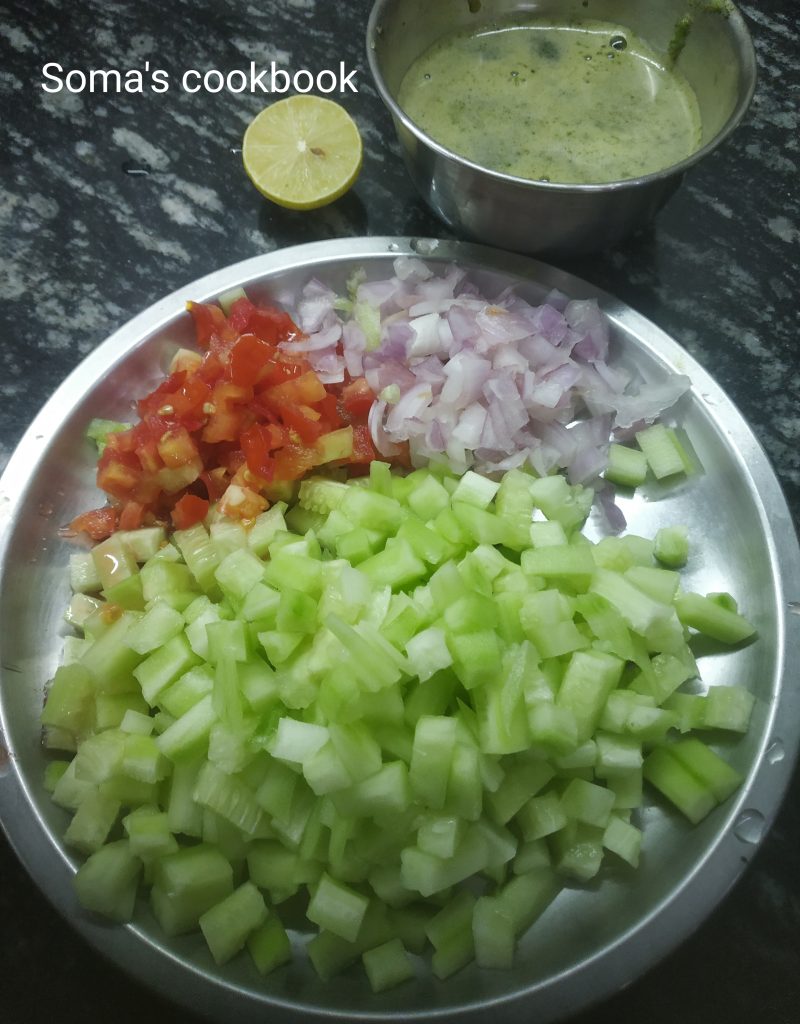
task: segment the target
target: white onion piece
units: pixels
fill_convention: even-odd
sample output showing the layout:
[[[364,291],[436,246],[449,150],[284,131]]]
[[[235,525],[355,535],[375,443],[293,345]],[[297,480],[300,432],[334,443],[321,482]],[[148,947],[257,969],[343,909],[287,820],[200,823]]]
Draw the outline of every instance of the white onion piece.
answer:
[[[412,433],[418,433],[408,421],[418,417],[421,412],[428,407],[433,399],[432,387],[427,381],[415,385],[405,392],[389,413],[385,425],[388,436],[396,441],[408,440]]]
[[[595,300],[574,300],[569,302],[564,312],[564,316],[572,331],[577,335],[578,339],[572,349],[572,354],[588,362],[595,362],[606,359],[608,353],[609,337],[609,325],[607,319],[603,316]]]
[[[379,400],[374,402],[370,409],[368,417],[368,424],[373,441],[379,453],[387,458],[397,454],[399,450],[398,446],[391,442],[383,426],[384,414],[388,403]]]
[[[321,381],[326,384],[340,383],[344,380],[345,366],[345,362],[344,357],[337,352],[336,349],[330,349],[323,353],[315,353],[315,357],[316,371]]]
[[[477,312],[465,303],[451,306],[447,313],[447,319],[453,338],[453,347],[448,354],[452,357],[467,345],[472,346],[478,335],[479,331],[477,323]]]
[[[401,283],[396,278],[387,281],[371,282],[364,282],[359,285],[356,294],[356,300],[375,307],[382,307],[395,297],[401,288]]]
[[[334,303],[337,295],[329,288],[316,279],[311,279],[302,290],[295,319],[298,325],[305,334],[312,334],[320,330],[327,317],[334,313]]]
[[[441,452],[445,451],[447,443],[447,432],[442,422],[438,419],[434,417],[429,424],[425,434],[425,444],[432,452]]]
[[[423,316],[432,313],[438,314],[447,312],[458,300],[452,298],[448,298],[443,300],[428,300],[415,303],[409,306],[407,310],[408,316],[413,318]]]
[[[509,375],[499,374],[487,380],[484,386],[483,393],[491,409],[496,407],[505,421],[509,431],[513,435],[527,425],[529,418],[514,382]]]
[[[529,453],[527,449],[521,449],[516,452],[499,460],[483,459],[477,459],[476,466],[478,471],[484,474],[504,473],[509,470],[521,467],[529,457]]]
[[[569,353],[551,343],[544,335],[536,334],[518,342],[517,350],[527,361],[529,366],[543,374],[554,370],[565,363],[569,362]]]
[[[464,351],[452,357],[444,364],[443,371],[447,379],[442,390],[441,397],[443,402],[462,408],[476,400],[482,393],[484,385],[491,375],[492,368],[490,363],[469,351]]]
[[[378,350],[380,360],[391,360],[403,362],[408,358],[410,345],[415,335],[412,327],[406,322],[395,321],[384,326],[382,333],[381,345]]]
[[[366,338],[362,329],[355,321],[350,321],[344,325],[342,332],[342,345],[346,369],[349,375],[354,378],[363,375],[363,356],[366,349]]]
[[[606,467],[608,460],[607,447],[597,448],[592,447],[578,448],[576,455],[569,465],[567,471],[567,476],[570,483],[575,484],[585,484],[599,477]]]
[[[396,276],[399,280],[404,281],[412,280],[421,281],[426,280],[433,276],[433,271],[425,264],[420,260],[412,257],[400,256],[395,259],[393,263],[393,268]]]
[[[445,380],[445,368],[440,359],[432,356],[414,363],[412,368],[414,377],[420,381],[426,381],[434,385],[434,390],[437,394]]]
[[[416,358],[435,354],[439,351],[441,346],[439,329],[440,317],[439,313],[432,312],[425,315],[416,317],[410,321],[409,325],[413,333],[408,350],[408,358]]]
[[[477,325],[480,330],[480,338],[477,346],[478,350],[487,351],[496,346],[510,344],[521,340],[530,335],[530,325],[521,318],[496,305],[491,305],[478,313],[476,320]]]
[[[534,386],[532,398],[536,404],[552,408],[559,404],[562,398],[569,395],[570,391],[581,376],[580,368],[570,360],[547,374]]]
[[[602,361],[598,361],[591,367],[585,367],[586,372],[593,372],[599,376],[607,387],[614,393],[618,394],[622,394],[631,382],[633,375],[622,367],[613,367]]]
[[[478,448],[487,418],[487,409],[478,402],[475,402],[461,412],[456,426],[453,431],[453,436],[466,448],[473,449]]]
[[[281,343],[279,347],[289,353],[307,353],[330,348],[336,345],[343,333],[343,328],[341,321],[313,333],[298,341],[286,342]]]
[[[675,375],[658,385],[649,385],[646,394],[618,396],[616,403],[617,413],[615,420],[615,427],[623,428],[632,426],[639,421],[652,422],[666,410],[671,408],[691,387],[691,380],[685,375]]]
[[[494,350],[492,358],[492,364],[495,370],[501,370],[505,369],[518,374],[524,373],[529,367],[529,363],[518,349],[512,346],[501,346]]]

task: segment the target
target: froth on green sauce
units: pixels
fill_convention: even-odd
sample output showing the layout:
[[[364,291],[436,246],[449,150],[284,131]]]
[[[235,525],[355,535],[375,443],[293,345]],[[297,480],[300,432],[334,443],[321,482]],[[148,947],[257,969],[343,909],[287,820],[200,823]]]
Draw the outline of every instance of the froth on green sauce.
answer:
[[[397,100],[407,115],[432,138],[450,150],[487,168],[523,178],[563,183],[598,184],[638,177],[662,170],[688,157],[700,146],[701,122],[697,99],[687,81],[626,27],[598,21],[558,24],[535,19],[449,34],[441,39],[411,65],[402,82]]]

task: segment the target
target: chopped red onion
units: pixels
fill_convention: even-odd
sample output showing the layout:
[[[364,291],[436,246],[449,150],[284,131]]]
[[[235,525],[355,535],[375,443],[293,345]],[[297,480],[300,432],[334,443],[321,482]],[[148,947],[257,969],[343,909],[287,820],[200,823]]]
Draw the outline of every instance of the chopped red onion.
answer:
[[[646,394],[626,395],[619,395],[616,401],[617,413],[614,426],[622,428],[628,427],[639,421],[652,422],[666,409],[671,408],[683,394],[689,390],[691,383],[686,375],[675,375],[660,383],[649,385]]]
[[[343,333],[343,326],[339,321],[329,326],[307,335],[298,341],[287,342],[281,343],[281,349],[290,353],[305,353],[316,352],[329,349],[337,344]]]
[[[487,409],[478,402],[474,402],[461,412],[457,425],[453,431],[453,436],[467,448],[475,450],[479,445],[487,417]]]
[[[441,452],[445,450],[447,443],[447,436],[444,427],[439,419],[434,418],[430,423],[426,432],[425,439],[426,444],[432,451]]]
[[[545,375],[534,387],[533,398],[537,404],[552,408],[558,405],[565,396],[571,397],[570,391],[581,376],[580,367],[570,360]]]
[[[378,353],[381,359],[405,362],[408,357],[409,345],[414,337],[414,331],[408,322],[395,322],[386,325]]]
[[[434,392],[437,393],[440,387],[445,381],[445,365],[437,358],[432,356],[415,363],[413,370],[414,374],[418,381],[427,381],[434,386]]]
[[[452,335],[454,348],[449,353],[452,357],[466,345],[472,345],[477,338],[479,331],[477,323],[477,311],[464,304],[453,304],[448,310],[446,316]]]
[[[426,382],[416,384],[406,391],[390,411],[387,417],[385,426],[388,436],[396,441],[408,440],[413,434],[423,432],[414,429],[411,421],[419,418],[421,413],[430,406],[433,399],[433,392],[430,384]]]
[[[366,338],[362,328],[356,322],[351,320],[344,325],[342,331],[342,345],[346,369],[349,375],[355,378],[363,375],[363,356],[366,349]]]
[[[376,307],[382,307],[390,303],[402,288],[400,280],[395,279],[383,281],[361,283],[358,287],[356,295],[357,301]]]
[[[609,345],[609,323],[601,312],[595,300],[574,300],[569,302],[564,312],[564,316],[572,331],[577,337],[575,345],[571,349],[572,356],[591,363],[606,359]]]
[[[377,399],[371,407],[368,418],[368,424],[373,441],[379,453],[385,457],[390,457],[398,453],[399,447],[390,440],[383,426],[383,421],[387,403]]]
[[[394,262],[394,266],[395,274],[399,280],[416,282],[426,280],[433,276],[433,271],[425,264],[421,260],[410,257],[400,256]]]
[[[311,335],[320,330],[328,318],[334,315],[334,303],[337,295],[328,287],[316,279],[311,279],[304,287],[297,307],[296,320],[298,325],[305,334]]]
[[[608,482],[604,482],[602,486],[596,489],[598,503],[604,514],[610,528],[615,533],[621,533],[626,529],[627,523],[624,513],[616,503],[615,496],[615,488]]]
[[[379,454],[390,458],[406,440],[413,466],[445,460],[457,474],[474,465],[480,472],[497,473],[526,464],[542,475],[561,467],[573,483],[596,484],[606,466],[609,438],[624,438],[674,405],[689,386],[688,378],[677,375],[639,389],[627,369],[609,364],[610,324],[594,299],[575,300],[553,290],[541,305],[530,304],[509,287],[492,300],[482,295],[463,269],[452,264],[439,276],[419,258],[402,256],[394,260],[394,275],[385,280],[360,283],[355,302],[372,306],[381,318],[380,347],[368,352],[364,329],[355,319],[337,312],[335,294],[317,280],[307,282],[296,305],[296,320],[306,336],[283,346],[287,351],[302,352],[325,382],[364,375],[374,394],[400,395],[392,405],[376,399],[369,414],[369,429]],[[597,496],[613,529],[623,516],[614,502],[612,488],[600,488]]]
[[[466,350],[449,359],[443,366],[443,372],[447,378],[441,393],[442,401],[458,408],[463,408],[474,401],[481,395],[484,385],[492,373],[492,368],[490,362]]]
[[[441,341],[439,328],[440,322],[440,313],[431,312],[413,319],[409,323],[412,333],[408,350],[408,355],[410,359],[433,355],[439,352],[441,347]]]
[[[603,448],[588,447],[582,448],[578,446],[576,456],[570,463],[567,469],[567,476],[570,483],[575,484],[586,484],[599,477],[606,467],[608,460],[607,447]]]

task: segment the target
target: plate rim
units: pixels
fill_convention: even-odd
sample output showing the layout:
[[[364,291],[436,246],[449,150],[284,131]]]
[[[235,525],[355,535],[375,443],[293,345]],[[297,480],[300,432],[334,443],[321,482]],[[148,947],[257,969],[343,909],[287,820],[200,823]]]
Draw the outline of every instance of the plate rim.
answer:
[[[543,1023],[600,1000],[637,977],[687,938],[737,881],[759,844],[743,847],[731,827],[745,803],[757,807],[769,829],[784,798],[800,746],[800,691],[784,684],[788,666],[800,660],[800,615],[790,613],[800,595],[789,593],[790,580],[800,581],[800,550],[790,510],[770,460],[741,412],[708,372],[672,336],[614,296],[579,277],[535,259],[471,243],[404,236],[373,236],[304,243],[251,257],[205,275],[159,299],[113,332],[74,368],[33,419],[0,477],[0,585],[4,578],[11,528],[48,442],[83,394],[131,354],[137,345],[173,321],[187,300],[206,301],[235,286],[304,267],[316,274],[327,264],[403,256],[439,263],[457,262],[479,270],[508,274],[582,298],[597,298],[606,316],[641,342],[642,331],[648,336],[647,350],[672,369],[678,362],[691,379],[691,390],[715,423],[724,412],[727,440],[751,483],[772,564],[772,581],[777,603],[777,691],[754,762],[727,815],[726,824],[685,879],[645,917],[591,957],[541,983],[487,999],[414,1011],[346,1011],[352,1020],[450,1020],[490,1010],[509,1021],[536,1008]],[[197,1010],[197,983],[202,983],[206,1013],[222,1016],[232,997],[239,996],[243,1019],[255,1019],[268,1007],[288,1021],[301,1015],[341,1019],[342,1012],[265,993],[259,998],[222,977],[210,975],[157,944],[135,924],[111,930],[86,917],[75,919],[71,884],[63,869],[73,864],[60,843],[37,814],[28,783],[19,770],[15,751],[9,748],[5,704],[0,687],[0,754],[5,745],[8,757],[0,767],[0,822],[15,852],[38,887],[62,915],[98,950],[150,987]],[[783,736],[784,757],[771,763],[766,755],[777,717],[789,723],[791,736]],[[170,960],[183,970],[175,979],[167,974]],[[633,941],[649,926],[648,943]],[[660,924],[654,933],[650,923],[657,915]]]

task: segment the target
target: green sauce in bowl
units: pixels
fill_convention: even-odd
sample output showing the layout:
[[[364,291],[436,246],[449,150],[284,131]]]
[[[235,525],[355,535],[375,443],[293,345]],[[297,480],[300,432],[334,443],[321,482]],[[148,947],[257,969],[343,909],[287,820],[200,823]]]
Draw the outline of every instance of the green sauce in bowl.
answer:
[[[688,83],[644,42],[627,29],[607,22],[557,23],[531,20],[450,34],[437,41],[411,65],[400,86],[398,102],[407,115],[433,139],[462,157],[493,170],[523,178],[573,184],[600,184],[643,176],[676,164],[700,148],[701,122],[697,98]]]

